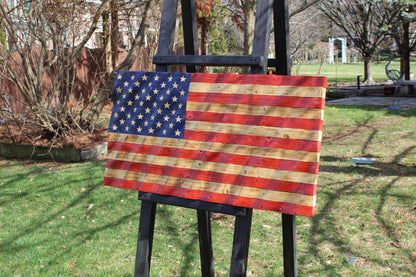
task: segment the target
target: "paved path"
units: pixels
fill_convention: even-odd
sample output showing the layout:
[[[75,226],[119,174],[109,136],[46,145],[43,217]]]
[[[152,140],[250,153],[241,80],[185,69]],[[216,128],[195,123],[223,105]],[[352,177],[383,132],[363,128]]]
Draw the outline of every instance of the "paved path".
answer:
[[[338,104],[343,105],[378,105],[387,107],[392,106],[393,102],[393,97],[352,97],[348,98],[338,99],[334,100],[330,100],[326,102],[326,105],[334,105]],[[412,108],[416,108],[416,97],[400,97],[399,102],[400,107],[404,109]],[[396,100],[396,106],[397,104],[397,98]]]

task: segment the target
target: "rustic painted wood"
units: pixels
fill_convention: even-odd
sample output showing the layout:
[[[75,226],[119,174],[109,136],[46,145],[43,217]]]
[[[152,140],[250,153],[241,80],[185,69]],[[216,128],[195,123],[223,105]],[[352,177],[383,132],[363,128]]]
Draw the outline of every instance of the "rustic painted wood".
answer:
[[[220,74],[132,72],[124,71],[118,73],[114,87],[114,97],[113,115],[110,121],[109,153],[105,179],[106,185],[185,198],[305,216],[313,216],[314,212],[320,145],[322,136],[323,114],[326,78],[320,77],[246,75]],[[279,152],[283,153],[291,150],[293,155],[287,156],[287,160],[281,160],[269,155]],[[316,94],[308,96],[306,92],[308,88]],[[225,90],[218,89],[215,84],[220,84]],[[229,152],[233,147],[239,152]]]

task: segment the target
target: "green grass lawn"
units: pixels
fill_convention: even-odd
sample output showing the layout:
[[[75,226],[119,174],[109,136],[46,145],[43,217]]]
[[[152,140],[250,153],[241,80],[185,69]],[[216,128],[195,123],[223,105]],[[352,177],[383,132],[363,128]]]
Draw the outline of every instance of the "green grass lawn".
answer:
[[[363,63],[351,63],[347,64],[323,64],[320,76],[327,76],[329,84],[334,85],[338,83],[357,83],[357,76],[361,74],[360,80],[363,81],[364,75],[364,67]],[[300,75],[317,76],[319,71],[319,64],[302,64],[301,66],[293,65],[292,70],[292,75]],[[373,62],[373,77],[374,81],[387,81],[388,79],[385,73],[385,69],[386,61],[382,61],[378,62]],[[400,70],[400,64],[398,60],[394,60],[389,67],[391,69],[395,69]],[[411,72],[414,72],[416,69],[416,62],[411,62]]]
[[[404,111],[389,111],[373,106],[334,106],[328,105],[326,109],[316,214],[315,218],[297,217],[298,268],[300,276],[416,276],[416,122],[416,109]],[[105,161],[95,161],[73,164],[9,160],[0,159],[0,276],[133,276],[140,205],[136,192],[102,186]],[[158,205],[151,272],[151,276],[200,276],[196,211],[164,205]],[[254,210],[248,267],[248,276],[283,276],[281,222],[281,215],[277,213]],[[216,276],[228,276],[232,244],[234,217],[226,216],[214,219],[212,224]],[[351,157],[373,157],[378,161],[371,165],[356,165],[350,162]]]

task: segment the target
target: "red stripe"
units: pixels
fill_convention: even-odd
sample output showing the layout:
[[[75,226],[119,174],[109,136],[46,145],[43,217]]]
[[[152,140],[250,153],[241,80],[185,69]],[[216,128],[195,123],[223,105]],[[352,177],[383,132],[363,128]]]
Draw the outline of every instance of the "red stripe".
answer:
[[[198,112],[186,111],[186,120],[194,121],[198,121],[220,123],[225,123],[247,125],[260,126],[275,127],[290,128],[310,130],[321,130],[322,120],[316,119],[289,118],[281,117],[262,116],[248,115],[238,114],[220,113]]]
[[[232,184],[244,187],[250,187],[278,191],[296,193],[306,195],[315,195],[316,191],[316,185],[276,180],[261,178],[243,176],[239,175],[197,170],[174,167],[122,161],[108,159],[107,164],[107,168],[117,169],[137,172],[168,176],[179,178],[185,178],[195,180],[214,182],[225,184]]]
[[[262,85],[285,86],[293,86],[316,87],[326,87],[327,81],[326,77],[299,76],[292,76],[270,75],[254,75],[232,74],[209,74],[191,73],[191,82],[221,83],[240,84],[255,84]]]
[[[251,198],[210,192],[200,191],[189,189],[159,185],[134,181],[130,181],[114,178],[104,177],[104,185],[147,192],[173,196],[189,199],[211,202],[243,207],[250,207],[255,209],[259,209],[279,212],[289,214],[303,216],[313,217],[315,213],[315,208],[310,206],[299,205]]]
[[[277,138],[257,136],[252,136],[233,134],[221,133],[198,131],[185,130],[184,139],[190,140],[201,141],[219,142],[220,143],[233,144],[254,146],[275,148],[282,149],[287,149],[312,152],[319,152],[321,144],[322,142],[291,139]]]
[[[136,144],[115,142],[108,142],[108,149],[114,151],[119,151],[132,153],[136,153],[161,156],[203,161],[222,163],[273,169],[309,173],[314,174],[318,173],[318,163],[303,162],[297,161],[276,159],[242,155],[231,154],[214,152],[195,150],[181,149],[175,148]]]
[[[312,108],[323,109],[324,105],[324,99],[317,97],[300,97],[278,96],[235,94],[213,93],[206,93],[189,91],[187,99],[188,101],[197,102],[223,103],[230,104],[258,105],[261,106],[278,106],[300,108]]]

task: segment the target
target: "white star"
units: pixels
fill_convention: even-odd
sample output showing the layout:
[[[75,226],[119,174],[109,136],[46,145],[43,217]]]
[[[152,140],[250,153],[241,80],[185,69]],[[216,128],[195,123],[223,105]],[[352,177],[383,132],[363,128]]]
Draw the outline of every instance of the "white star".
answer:
[[[136,120],[132,120],[131,123],[132,126],[134,126],[136,122],[134,121]]]
[[[143,115],[141,114],[139,114],[138,117],[138,119],[143,119]]]
[[[170,106],[170,105],[167,101],[164,105],[166,109],[167,107],[167,110]]]
[[[135,100],[138,100],[139,99],[139,95],[137,93],[135,96]]]
[[[154,120],[155,119],[155,115],[152,115],[151,118],[151,120]]]
[[[149,82],[148,85],[150,88],[152,86],[152,82]]]
[[[114,113],[114,117],[117,118],[118,117],[118,113]]]
[[[119,87],[115,89],[117,90],[116,91],[119,93],[123,90]]]
[[[172,123],[170,123],[169,126],[171,128],[173,128],[174,124]]]
[[[126,87],[127,87],[129,83],[126,81],[124,83],[125,88]]]
[[[146,97],[146,100],[150,100],[151,98],[150,94],[149,96],[148,94]]]
[[[183,91],[182,89],[180,92],[180,96],[181,94],[183,96],[185,93],[184,89]]]
[[[161,85],[161,88],[165,88],[166,86],[167,85],[163,82]]]
[[[162,132],[164,133],[162,134],[166,134],[167,132],[167,130],[165,128]]]
[[[139,104],[141,106],[143,106],[144,102],[142,101],[140,101]]]
[[[134,103],[130,100],[127,102],[128,106],[130,106]]]
[[[120,73],[117,78],[120,80],[121,78],[122,80],[122,75]]]
[[[162,112],[163,111],[159,108],[157,111],[158,114],[161,114]]]
[[[167,121],[169,120],[169,116],[165,115],[164,120]]]
[[[145,82],[147,80],[147,76],[145,75],[143,75],[142,78]]]
[[[145,121],[144,124],[144,126],[148,126],[148,121]]]
[[[131,78],[131,80],[134,80],[134,75],[132,75]]]
[[[169,88],[166,92],[167,95],[170,95],[170,91],[171,92]]]
[[[120,125],[124,125],[125,121],[122,119],[118,122],[120,122]]]
[[[154,94],[158,94],[159,90],[155,89],[153,91]]]
[[[171,112],[173,116],[174,115],[176,114],[176,110],[172,110]]]
[[[181,102],[178,106],[179,108],[183,108],[181,107],[183,106]]]
[[[177,102],[177,98],[178,99],[175,95],[172,99],[173,102]]]
[[[179,117],[176,117],[176,122],[181,122],[181,117],[177,116]]]
[[[125,111],[125,107],[123,105],[120,109],[121,112],[124,112]]]
[[[135,86],[139,87],[140,83],[141,82],[137,81],[133,84],[135,84]]]
[[[176,82],[173,84],[173,88],[178,88],[178,84]]]
[[[148,132],[151,134],[155,131],[153,130],[155,129],[151,128],[147,130],[149,131]]]
[[[158,81],[159,77],[157,74],[154,78],[155,81]]]
[[[130,119],[131,118],[131,114],[129,114],[131,113],[127,114],[127,118]]]
[[[175,133],[176,136],[180,136],[180,131],[178,130],[176,130]]]
[[[113,125],[112,128],[113,130],[117,130],[117,126],[115,125]]]
[[[138,126],[137,131],[139,134],[142,130],[142,128],[140,127],[139,128]]]
[[[129,129],[129,127],[127,125],[125,128],[125,131],[128,131]]]
[[[168,81],[172,81],[173,77],[171,76],[169,76],[168,79]]]
[[[186,81],[186,77],[184,76],[181,77],[181,82],[185,82]]]
[[[161,122],[157,122],[156,125],[156,127],[161,128],[162,124]]]
[[[161,101],[165,98],[164,97],[162,94],[160,97],[160,101]]]
[[[145,111],[146,113],[150,113],[150,108],[146,108]]]
[[[153,107],[157,107],[157,103],[156,100],[153,104]]]
[[[133,89],[131,88],[129,88],[128,91],[128,93],[132,93]]]

